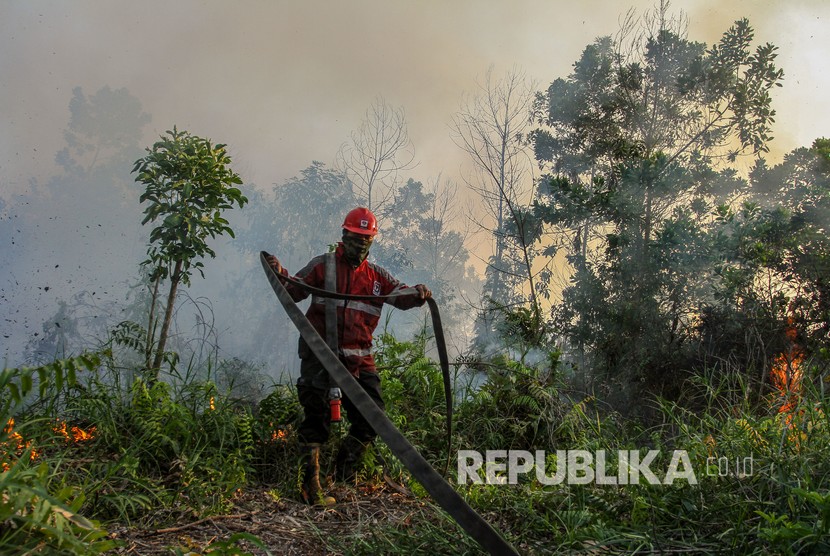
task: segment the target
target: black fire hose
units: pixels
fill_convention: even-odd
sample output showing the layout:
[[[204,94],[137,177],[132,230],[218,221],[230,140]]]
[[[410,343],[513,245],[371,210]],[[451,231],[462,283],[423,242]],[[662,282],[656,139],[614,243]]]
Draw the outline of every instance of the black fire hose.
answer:
[[[266,260],[267,253],[263,251],[259,256],[269,282],[288,315],[309,347],[334,380],[387,445],[430,495],[461,527],[489,553],[495,555],[518,555],[516,551],[500,534],[481,518],[407,440],[357,382],[296,305],[280,280],[292,280],[276,273]],[[291,281],[321,296],[336,296],[341,299],[358,299],[377,298],[373,296],[348,296],[310,287],[306,284]],[[428,299],[429,305],[433,318],[437,343],[440,318],[435,301]],[[445,377],[445,388],[448,393],[451,408],[451,392],[447,373]],[[443,359],[446,360],[445,346]]]
[[[437,303],[433,298],[427,298],[426,301],[429,308],[443,380],[446,408],[447,448],[447,460],[444,471],[444,476],[448,472],[452,448],[452,429],[453,407],[452,388],[446,344],[440,314]],[[386,296],[343,294],[315,287],[289,276],[278,274],[280,280],[290,283],[315,295],[320,297],[344,300],[369,301],[414,295],[416,291],[415,287],[404,288]],[[264,258],[267,254],[263,252],[263,263],[265,265]]]

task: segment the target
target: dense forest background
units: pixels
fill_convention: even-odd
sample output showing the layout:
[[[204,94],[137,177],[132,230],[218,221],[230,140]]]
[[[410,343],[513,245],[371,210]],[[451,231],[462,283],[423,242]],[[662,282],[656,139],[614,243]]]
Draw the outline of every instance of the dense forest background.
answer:
[[[461,182],[419,178],[404,111],[378,96],[329,164],[312,160],[297,176],[269,187],[242,182],[221,138],[204,139],[172,126],[151,148],[140,143],[150,116],[128,89],[73,90],[63,147],[55,156],[61,173],[0,202],[0,235],[9,242],[0,276],[7,329],[28,331],[3,372],[3,509],[0,541],[34,547],[44,543],[92,551],[107,548],[106,522],[164,522],[153,506],[169,508],[167,518],[229,510],[236,490],[252,484],[276,485],[281,497],[291,497],[293,449],[274,439],[292,436],[298,412],[290,388],[297,371],[296,332],[279,309],[258,265],[259,250],[274,252],[292,273],[338,240],[343,215],[356,204],[370,207],[379,217],[381,233],[369,257],[409,284],[428,283],[439,301],[455,364],[457,444],[476,449],[514,449],[683,447],[697,458],[757,456],[762,473],[658,491],[631,486],[619,500],[585,486],[543,497],[539,485],[525,484],[501,501],[493,488],[460,486],[480,509],[499,515],[505,534],[525,551],[544,553],[554,545],[586,550],[593,542],[624,551],[697,548],[806,553],[827,549],[827,386],[830,355],[830,139],[819,137],[773,163],[766,162],[776,114],[771,97],[784,80],[774,45],[757,40],[749,20],[737,20],[710,46],[687,37],[684,19],[663,6],[641,18],[624,19],[617,33],[586,45],[570,72],[540,89],[517,68],[501,75],[491,70],[456,113],[449,131],[474,168]],[[440,438],[440,380],[431,361],[431,332],[424,314],[391,312],[378,331],[378,356],[396,421],[434,463],[448,457]],[[47,425],[57,419],[91,433],[82,446]],[[87,466],[83,449],[103,455],[103,465]],[[419,526],[438,539],[429,513]],[[379,465],[405,482],[406,470]]]
[[[615,37],[602,38],[586,47],[571,73],[538,92],[518,69],[499,76],[489,71],[476,94],[465,98],[450,127],[455,144],[470,156],[474,169],[461,185],[445,180],[419,181],[404,110],[376,97],[360,125],[327,164],[311,160],[301,174],[270,188],[241,183],[248,205],[226,215],[236,235],[214,238],[215,261],[206,261],[206,276],[179,293],[171,338],[176,350],[200,362],[229,363],[276,380],[296,373],[295,330],[273,305],[255,260],[260,249],[272,250],[294,271],[338,240],[342,215],[356,204],[370,206],[383,224],[372,258],[407,283],[428,283],[441,301],[455,355],[468,359],[504,353],[521,358],[558,348],[569,371],[587,387],[622,393],[634,383],[660,394],[678,388],[685,375],[713,365],[734,365],[763,383],[771,360],[788,347],[787,330],[796,329],[800,348],[818,354],[827,331],[826,246],[828,141],[822,138],[788,153],[778,165],[765,162],[774,116],[770,94],[783,83],[783,71],[775,66],[775,45],[755,45],[748,21],[739,21],[712,47],[685,38],[682,21],[665,10],[648,21],[627,21]],[[142,131],[151,118],[128,90],[105,87],[91,94],[80,88],[73,90],[64,147],[55,156],[62,173],[2,202],[3,237],[9,238],[3,271],[7,365],[39,364],[101,344],[122,321],[142,322],[147,305],[146,273],[138,272],[147,252],[148,233],[133,165],[143,154]],[[392,311],[388,329],[406,338],[423,325],[425,318]]]

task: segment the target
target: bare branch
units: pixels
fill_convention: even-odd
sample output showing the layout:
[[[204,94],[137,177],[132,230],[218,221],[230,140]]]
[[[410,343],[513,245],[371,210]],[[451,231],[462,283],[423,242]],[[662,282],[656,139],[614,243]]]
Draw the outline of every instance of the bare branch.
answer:
[[[354,184],[356,197],[371,210],[382,213],[383,208],[392,198],[400,172],[414,168],[414,151],[408,135],[405,111],[402,107],[394,108],[381,97],[377,97],[367,111],[359,129],[351,133],[350,140],[342,146],[337,155],[336,166]]]

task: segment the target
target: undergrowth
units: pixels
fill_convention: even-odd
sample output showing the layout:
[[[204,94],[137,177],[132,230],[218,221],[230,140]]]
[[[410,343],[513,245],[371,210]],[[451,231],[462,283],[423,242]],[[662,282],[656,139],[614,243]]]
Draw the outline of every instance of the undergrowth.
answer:
[[[541,478],[534,467],[517,475],[516,484],[463,483],[456,488],[469,503],[524,554],[546,554],[554,552],[653,553],[690,552],[745,554],[820,554],[830,552],[830,407],[818,367],[805,365],[805,388],[786,412],[774,394],[753,406],[740,372],[709,369],[689,380],[683,400],[644,399],[660,418],[648,424],[627,420],[589,395],[576,395],[567,388],[555,352],[539,367],[502,357],[472,371],[456,364],[453,374],[455,407],[452,446],[447,452],[444,394],[440,369],[426,354],[427,341],[423,334],[406,343],[385,334],[378,343],[378,359],[390,418],[438,470],[451,461],[447,478],[457,484],[457,451],[516,450],[539,458]],[[262,485],[279,497],[296,498],[298,472],[296,428],[302,413],[291,385],[276,385],[260,403],[237,399],[203,374],[187,371],[186,378],[151,381],[121,369],[107,351],[57,361],[35,369],[5,369],[0,376],[0,444],[0,552],[15,555],[44,549],[57,554],[100,554],[116,546],[107,533],[108,524],[155,526],[229,511],[239,490]],[[361,481],[380,481],[383,473],[404,485],[424,503],[402,523],[357,524],[353,536],[320,539],[328,552],[348,554],[481,553],[481,549],[433,504],[381,441],[377,441],[365,458]],[[628,477],[622,459],[657,452],[649,466],[662,481],[676,451],[684,451],[695,480],[686,475],[668,484],[649,484],[642,475],[634,484],[601,484],[597,481],[552,480],[566,456],[556,450],[582,450],[605,454],[605,477]],[[331,471],[332,459],[345,428],[337,428],[324,452],[323,470]],[[212,553],[234,553],[235,539],[217,540]],[[595,461],[590,472],[601,473]],[[504,467],[492,476],[505,476]]]

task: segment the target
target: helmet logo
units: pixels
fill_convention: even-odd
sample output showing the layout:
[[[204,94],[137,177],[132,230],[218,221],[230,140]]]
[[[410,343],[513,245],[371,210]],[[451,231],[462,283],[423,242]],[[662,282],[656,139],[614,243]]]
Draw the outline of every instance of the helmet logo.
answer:
[[[364,229],[368,229],[368,220],[362,220],[364,219],[360,220],[360,227]]]

